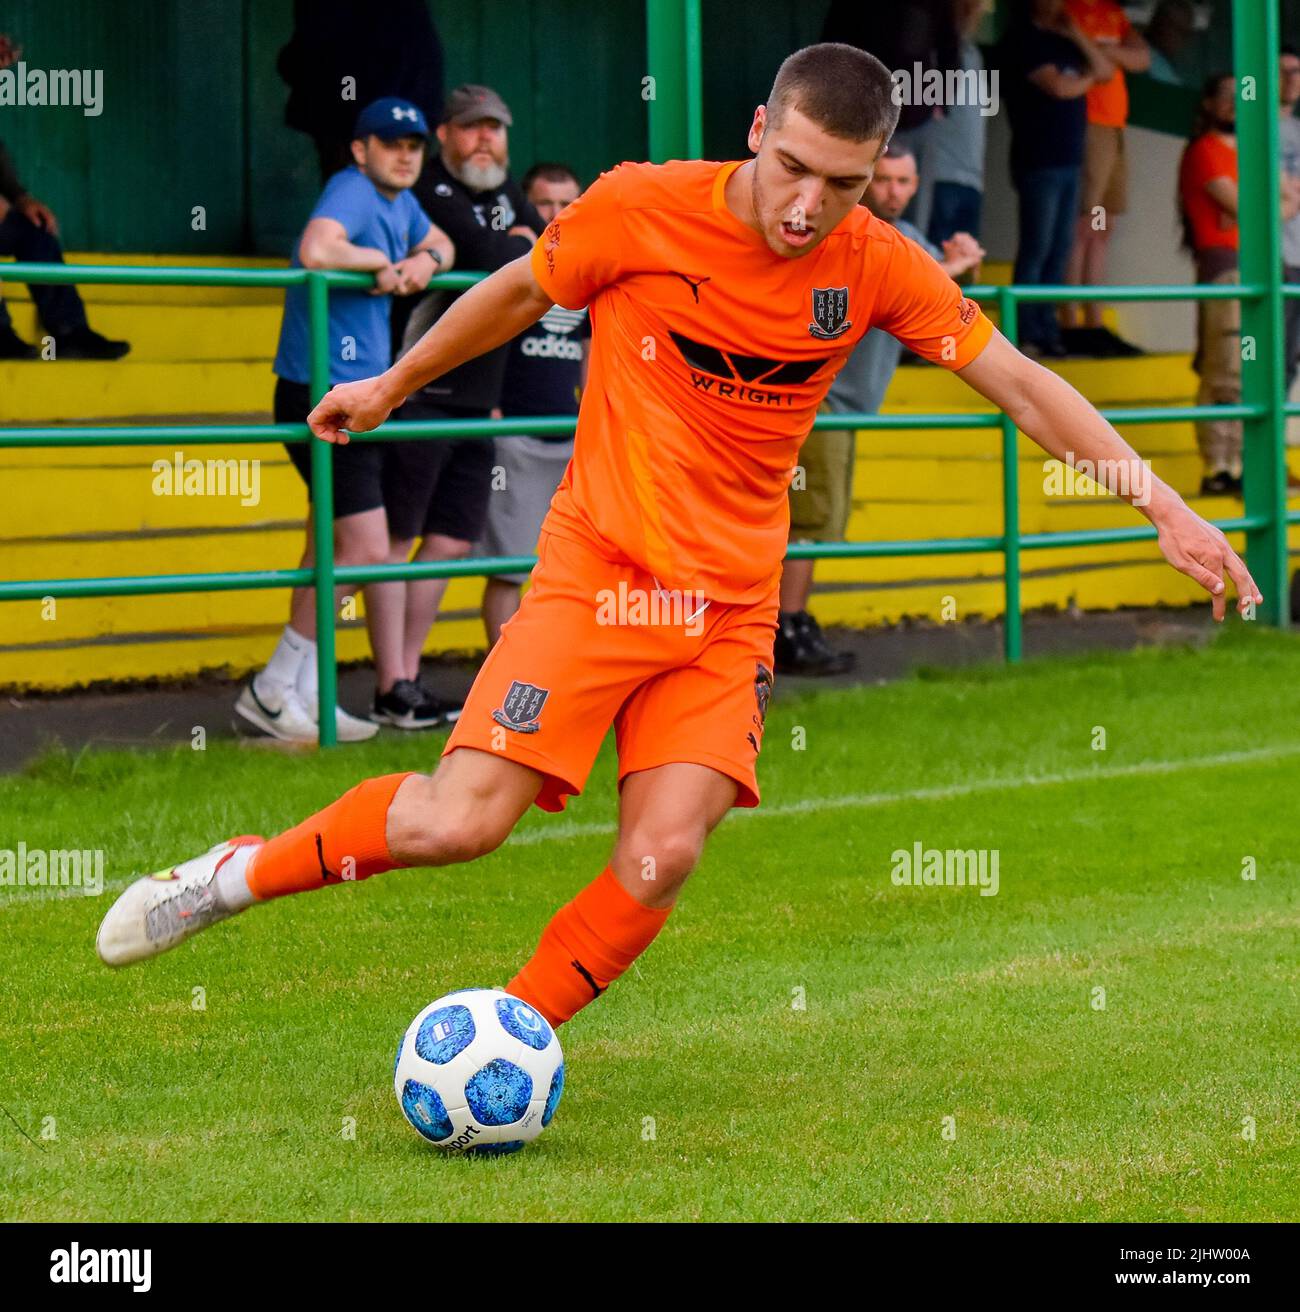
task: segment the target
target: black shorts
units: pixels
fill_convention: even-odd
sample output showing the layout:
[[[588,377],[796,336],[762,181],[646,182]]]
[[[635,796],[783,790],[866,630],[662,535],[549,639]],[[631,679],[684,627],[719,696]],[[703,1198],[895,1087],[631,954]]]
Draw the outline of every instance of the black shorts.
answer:
[[[483,535],[495,458],[495,444],[492,438],[462,439],[413,439],[388,443],[395,477],[400,481],[405,504],[400,514],[389,505],[390,535],[398,540],[435,533],[473,543]],[[484,410],[436,406],[417,397],[409,400],[393,418],[404,420],[488,418]]]
[[[411,462],[402,449],[416,444],[408,442],[355,441],[332,447],[334,510],[335,519],[382,508],[386,511],[390,536],[396,539],[416,537],[421,534],[435,476],[412,478]],[[312,409],[309,385],[277,378],[273,411],[276,423],[303,423]],[[304,481],[311,501],[311,443],[284,444],[292,462]],[[447,444],[419,443],[430,446]]]

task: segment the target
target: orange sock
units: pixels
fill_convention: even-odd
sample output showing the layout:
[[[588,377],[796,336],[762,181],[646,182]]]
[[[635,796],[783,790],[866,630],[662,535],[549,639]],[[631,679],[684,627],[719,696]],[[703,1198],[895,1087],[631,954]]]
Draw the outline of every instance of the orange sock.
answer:
[[[359,880],[396,867],[386,842],[386,816],[399,785],[414,771],[367,779],[321,811],[257,849],[244,876],[255,899],[264,900],[350,880]]]
[[[543,932],[535,953],[505,989],[536,1008],[555,1027],[565,1022],[606,989],[649,946],[664,924],[672,908],[653,909],[644,906],[625,890],[608,866],[601,875],[554,915]]]

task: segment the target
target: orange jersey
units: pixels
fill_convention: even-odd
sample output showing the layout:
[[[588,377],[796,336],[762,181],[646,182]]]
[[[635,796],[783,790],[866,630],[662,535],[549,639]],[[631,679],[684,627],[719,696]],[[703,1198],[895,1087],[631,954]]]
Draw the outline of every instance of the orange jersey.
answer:
[[[608,559],[627,558],[670,589],[693,589],[718,602],[741,604],[766,598],[778,582],[788,536],[788,488],[801,444],[835,375],[869,327],[883,327],[928,361],[959,369],[978,355],[992,335],[991,323],[927,253],[859,205],[804,258],[782,259],[724,201],[724,183],[741,162],[688,161],[662,165],[624,164],[605,174],[549,224],[531,255],[535,277],[552,300],[567,308],[591,307],[590,373],[577,424],[574,457],[554,499],[543,530],[583,543]]]
[[[1067,0],[1066,10],[1086,35],[1101,46],[1102,53],[1106,53],[1123,40],[1133,31],[1132,24],[1115,0]],[[1126,125],[1129,109],[1128,90],[1124,71],[1117,67],[1105,83],[1095,85],[1087,91],[1087,122],[1100,126],[1121,127]]]

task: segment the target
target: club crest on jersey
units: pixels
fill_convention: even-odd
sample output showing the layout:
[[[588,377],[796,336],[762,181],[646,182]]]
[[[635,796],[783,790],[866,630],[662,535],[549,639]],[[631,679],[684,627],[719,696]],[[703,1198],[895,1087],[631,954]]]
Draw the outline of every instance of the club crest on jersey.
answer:
[[[849,292],[847,286],[835,288],[812,288],[812,321],[808,326],[809,333],[818,339],[833,339],[839,337],[854,325],[847,319]]]
[[[540,727],[538,720],[542,709],[549,695],[549,691],[521,681],[512,681],[501,706],[492,712],[493,719],[499,724],[513,731],[523,733],[536,733]]]

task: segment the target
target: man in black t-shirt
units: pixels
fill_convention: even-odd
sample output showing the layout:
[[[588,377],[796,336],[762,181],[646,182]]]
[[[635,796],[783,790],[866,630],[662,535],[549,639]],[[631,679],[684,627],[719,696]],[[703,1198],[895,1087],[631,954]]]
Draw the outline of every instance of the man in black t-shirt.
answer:
[[[1023,0],[1005,35],[1000,62],[1005,74],[1011,132],[1011,175],[1019,197],[1019,242],[1012,280],[1018,284],[1062,284],[1073,239],[1086,131],[1086,93],[1091,86],[1109,78],[1115,67],[1065,12],[1064,0]],[[1020,345],[1029,355],[1059,357],[1066,353],[1054,305],[1026,303],[1020,309]]]
[[[491,88],[464,84],[450,94],[436,135],[441,149],[430,157],[413,192],[433,222],[453,240],[459,270],[492,272],[529,252],[545,223],[509,175],[508,131],[513,119],[504,101]],[[466,557],[483,532],[495,458],[492,438],[414,440],[398,443],[401,474],[407,494],[425,497],[427,508],[415,560],[444,561]],[[383,585],[379,605],[392,608],[402,621],[384,630],[404,635],[392,651],[376,652],[378,688],[372,717],[402,728],[424,728],[452,717],[457,708],[424,689],[419,680],[421,654],[445,592],[447,579]],[[505,345],[454,368],[413,395],[394,419],[488,418],[499,405],[509,346]],[[462,293],[434,290],[416,304],[400,334],[400,354],[404,354]],[[390,543],[390,562],[410,560],[414,538]]]
[[[504,417],[575,415],[586,374],[590,323],[586,309],[572,310],[554,304],[535,324],[510,343],[500,407]],[[501,472],[501,485],[493,485],[479,551],[484,556],[530,555],[535,551],[543,519],[573,454],[573,436],[545,437],[522,433],[496,439],[496,460]],[[581,188],[574,171],[564,164],[542,163],[534,165],[523,178],[523,190],[545,225],[580,195]],[[488,577],[482,610],[489,648],[495,644],[503,624],[518,610],[525,573]]]

